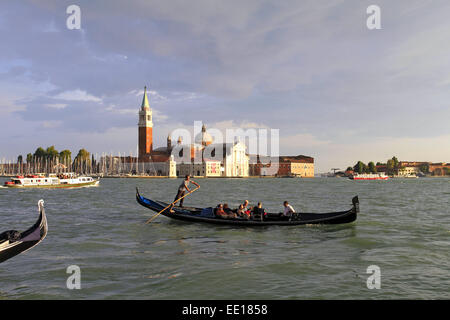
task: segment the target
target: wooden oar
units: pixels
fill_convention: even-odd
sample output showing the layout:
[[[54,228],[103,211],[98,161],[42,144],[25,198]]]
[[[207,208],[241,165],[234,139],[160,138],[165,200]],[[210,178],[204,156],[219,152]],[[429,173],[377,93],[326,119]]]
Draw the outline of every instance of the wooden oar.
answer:
[[[145,224],[149,224],[151,222],[158,216],[167,209],[180,200],[192,193],[200,188],[200,186],[198,186],[198,187],[194,189],[185,195],[179,198],[167,206],[162,210],[156,214],[148,220],[147,220]]]

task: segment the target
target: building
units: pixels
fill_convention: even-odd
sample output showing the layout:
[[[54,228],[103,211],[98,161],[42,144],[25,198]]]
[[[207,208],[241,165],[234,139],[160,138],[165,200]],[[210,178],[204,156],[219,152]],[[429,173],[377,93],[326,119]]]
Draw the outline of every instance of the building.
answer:
[[[183,163],[177,164],[177,176],[181,176],[181,177],[186,175],[208,177],[218,177],[222,176],[221,166],[221,162],[217,160],[208,160],[203,162],[195,163]]]
[[[146,87],[144,89],[144,94],[141,106],[139,113],[138,132],[138,157],[141,162],[145,162],[150,160],[149,158],[153,150],[153,132],[152,111],[149,105]]]
[[[250,164],[250,171],[251,175],[256,176],[294,176],[299,177],[310,178],[314,177],[314,158],[307,156],[301,155],[296,156],[281,156],[277,158],[263,160],[262,162],[259,156],[252,156],[252,159],[256,159],[255,163]]]
[[[246,147],[244,143],[237,141],[230,143],[214,143],[213,138],[207,132],[204,124],[202,130],[194,139],[194,143],[186,145],[181,144],[182,150],[190,150],[190,161],[177,163],[177,172],[182,175],[187,172],[194,175],[217,177],[219,176],[226,177],[249,177],[249,159],[246,153]]]
[[[398,176],[401,177],[417,176],[419,174],[420,170],[418,166],[402,166],[398,168],[397,173]]]
[[[249,175],[249,163],[245,144],[240,142],[230,143],[214,144],[213,137],[207,132],[205,124],[202,126],[202,130],[194,139],[193,143],[184,144],[180,136],[175,144],[172,143],[172,138],[170,134],[167,138],[167,145],[163,147],[154,148],[153,143],[153,132],[152,111],[149,104],[146,87],[139,112],[138,133],[138,158],[135,162],[136,172],[144,172],[148,174],[163,175],[171,176],[174,171],[177,176],[183,176],[187,174],[198,176],[212,177],[216,176],[235,177],[245,177]],[[173,155],[175,146],[178,154]],[[115,164],[115,168],[124,167]],[[175,162],[175,170],[172,163],[171,162]],[[186,156],[185,152],[189,152]],[[110,162],[114,163],[112,159]]]

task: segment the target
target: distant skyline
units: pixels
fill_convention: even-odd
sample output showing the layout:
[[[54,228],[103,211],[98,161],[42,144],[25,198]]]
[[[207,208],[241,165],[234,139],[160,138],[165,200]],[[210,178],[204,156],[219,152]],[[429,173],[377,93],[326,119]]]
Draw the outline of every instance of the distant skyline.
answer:
[[[164,146],[169,132],[177,128],[192,128],[194,121],[202,121],[209,128],[225,129],[231,127],[280,129],[280,155],[307,155],[315,158],[316,172],[325,172],[335,168],[344,169],[358,161],[385,161],[393,156],[403,160],[450,162],[450,41],[450,2],[417,0],[383,1],[330,0],[325,2],[311,1],[143,1],[74,1],[25,0],[0,2],[0,31],[2,42],[0,53],[0,158],[13,159],[42,147],[54,146],[60,151],[68,147],[74,154],[82,147],[93,153],[136,154],[138,113],[144,86],[148,88],[150,105],[153,110],[155,147]],[[73,3],[81,7],[81,30],[68,30],[66,8]],[[373,3],[381,8],[381,30],[368,30],[366,8]]]

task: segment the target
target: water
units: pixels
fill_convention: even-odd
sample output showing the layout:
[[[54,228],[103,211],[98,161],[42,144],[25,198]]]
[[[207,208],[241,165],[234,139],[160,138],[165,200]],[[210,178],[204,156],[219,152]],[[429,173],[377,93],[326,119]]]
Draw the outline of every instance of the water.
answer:
[[[37,219],[37,200],[45,199],[49,230],[47,238],[35,248],[0,264],[0,299],[327,299],[449,299],[449,278],[450,212],[449,208],[450,180],[445,178],[393,179],[386,181],[355,181],[339,178],[316,178],[312,179],[199,179],[202,188],[186,200],[185,205],[212,205],[224,201],[234,206],[245,199],[263,202],[263,206],[275,212],[281,211],[281,202],[287,198],[296,210],[319,212],[350,209],[352,196],[359,194],[361,211],[356,222],[349,225],[247,228],[183,223],[160,216],[150,226],[143,223],[155,213],[135,203],[135,186],[139,187],[142,194],[148,197],[167,201],[172,199],[181,180],[155,179],[102,179],[100,187],[68,190],[22,190],[0,189],[1,231],[13,228],[25,230]],[[81,269],[81,290],[68,290],[66,267],[77,264]],[[366,268],[375,264],[381,268],[381,289],[368,290]]]

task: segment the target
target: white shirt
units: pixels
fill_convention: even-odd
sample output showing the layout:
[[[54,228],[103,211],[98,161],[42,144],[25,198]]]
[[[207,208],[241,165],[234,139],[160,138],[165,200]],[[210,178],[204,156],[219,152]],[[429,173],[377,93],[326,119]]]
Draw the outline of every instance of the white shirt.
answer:
[[[295,213],[295,211],[292,206],[288,204],[289,205],[285,206],[284,211],[284,216],[287,216],[291,214],[291,213]]]

